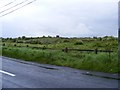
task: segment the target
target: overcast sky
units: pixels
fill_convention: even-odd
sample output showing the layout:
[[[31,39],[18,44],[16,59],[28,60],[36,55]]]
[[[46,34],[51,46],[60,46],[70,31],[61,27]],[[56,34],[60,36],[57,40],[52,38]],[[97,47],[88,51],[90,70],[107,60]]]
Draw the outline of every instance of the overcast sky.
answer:
[[[46,36],[51,35],[49,36],[54,36],[58,35],[68,37],[80,37],[99,36],[103,36],[108,35],[117,36],[118,28],[118,1],[120,0],[37,0],[31,4],[28,5],[12,13],[2,17],[1,16],[15,9],[20,7],[25,4],[34,0],[28,0],[24,3],[19,6],[17,6],[8,10],[7,9],[25,0],[4,0],[0,0],[0,28],[2,32],[2,36],[5,37],[11,37],[28,36],[30,37],[35,36],[39,37],[44,35]],[[4,6],[10,2],[14,1],[14,3]],[[4,12],[2,11],[7,10]]]

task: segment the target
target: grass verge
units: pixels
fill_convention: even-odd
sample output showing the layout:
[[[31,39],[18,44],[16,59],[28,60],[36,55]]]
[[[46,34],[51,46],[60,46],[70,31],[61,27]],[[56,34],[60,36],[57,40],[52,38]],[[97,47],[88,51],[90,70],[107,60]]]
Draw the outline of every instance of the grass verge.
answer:
[[[13,58],[20,59],[28,61],[36,62],[41,63],[57,65],[62,66],[66,66],[74,68],[87,70],[96,71],[112,73],[116,73],[120,72],[118,68],[118,54],[114,52],[115,53],[111,53],[110,58],[108,53],[100,53],[96,54],[92,53],[74,52],[71,52],[67,53],[57,50],[40,50],[24,47],[10,47],[4,46],[2,49],[2,55],[5,56]]]

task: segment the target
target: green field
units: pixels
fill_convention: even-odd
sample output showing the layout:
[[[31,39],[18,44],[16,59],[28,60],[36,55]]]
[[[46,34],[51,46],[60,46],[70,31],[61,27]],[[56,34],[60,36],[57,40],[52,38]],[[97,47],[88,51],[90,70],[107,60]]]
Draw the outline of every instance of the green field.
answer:
[[[98,71],[103,72],[116,73],[120,72],[118,68],[118,39],[114,37],[110,36],[101,37],[97,37],[89,38],[91,37],[81,38],[65,38],[57,36],[58,37],[50,37],[52,36],[44,37],[30,37],[30,38],[23,36],[24,37],[14,38],[2,38],[2,44],[1,42],[2,48],[2,55],[4,56],[21,59],[23,60],[36,62],[41,63],[53,64],[54,65],[66,66],[79,69],[85,70]],[[94,49],[101,50],[107,50],[107,51],[111,50],[114,51],[110,53],[106,52],[98,52],[97,55],[94,51],[92,52],[86,51],[82,52],[84,51],[69,50],[69,49],[88,50],[96,50]],[[67,50],[65,53],[64,49],[67,48]]]

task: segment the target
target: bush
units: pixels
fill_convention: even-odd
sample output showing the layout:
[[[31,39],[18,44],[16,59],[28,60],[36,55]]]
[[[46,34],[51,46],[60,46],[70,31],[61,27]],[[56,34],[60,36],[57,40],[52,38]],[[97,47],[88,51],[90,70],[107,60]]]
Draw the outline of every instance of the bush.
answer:
[[[14,46],[17,46],[15,43]]]
[[[80,41],[76,41],[74,45],[83,45],[83,41],[81,39]]]
[[[4,46],[5,46],[5,43],[1,44]]]

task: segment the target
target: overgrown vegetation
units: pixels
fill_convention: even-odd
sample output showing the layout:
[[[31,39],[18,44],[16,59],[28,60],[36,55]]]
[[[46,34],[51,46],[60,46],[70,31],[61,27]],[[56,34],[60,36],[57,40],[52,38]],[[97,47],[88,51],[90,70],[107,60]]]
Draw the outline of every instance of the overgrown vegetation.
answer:
[[[66,66],[79,69],[89,70],[114,73],[120,72],[118,68],[118,45],[117,38],[110,36],[101,37],[97,37],[89,38],[90,37],[82,38],[67,38],[59,37],[58,35],[55,37],[50,37],[52,36],[47,37],[43,36],[44,37],[35,37],[37,38],[30,37],[30,38],[23,36],[24,37],[14,38],[2,38],[2,52],[3,56],[5,56],[30,61],[41,63],[53,64],[54,65]],[[88,52],[74,51],[64,52],[61,50],[65,48],[76,49],[84,49],[89,50],[93,49],[93,50],[97,48],[97,49],[102,50],[112,50],[113,52],[109,54],[109,53],[102,52],[98,52],[98,54],[96,54],[93,52]]]

